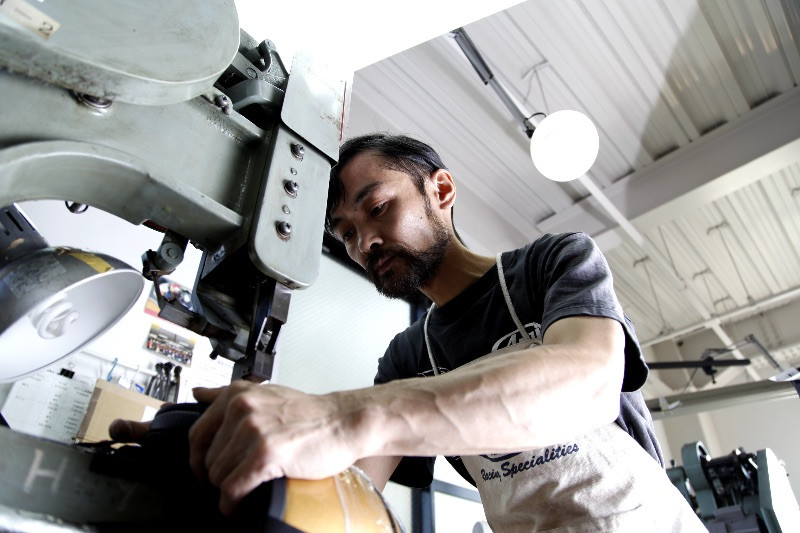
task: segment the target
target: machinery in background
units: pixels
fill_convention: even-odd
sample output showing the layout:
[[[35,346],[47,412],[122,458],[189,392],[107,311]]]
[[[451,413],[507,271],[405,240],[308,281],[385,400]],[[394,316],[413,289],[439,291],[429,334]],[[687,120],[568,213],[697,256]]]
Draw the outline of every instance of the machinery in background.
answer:
[[[674,465],[666,470],[670,479],[697,513],[711,533],[786,533],[797,530],[800,519],[800,510],[782,465],[771,450],[767,448],[750,454],[740,448],[726,456],[711,458],[702,442],[684,444],[681,451],[683,466]]]

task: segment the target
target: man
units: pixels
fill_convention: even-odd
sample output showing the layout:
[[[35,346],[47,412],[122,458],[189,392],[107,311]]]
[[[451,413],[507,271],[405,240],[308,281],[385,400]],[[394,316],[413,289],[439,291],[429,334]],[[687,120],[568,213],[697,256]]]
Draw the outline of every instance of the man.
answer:
[[[451,456],[456,467],[477,484],[491,527],[496,531],[545,531],[571,526],[577,531],[706,531],[666,477],[648,413],[638,390],[648,373],[634,334],[616,299],[607,263],[588,237],[581,234],[546,236],[523,248],[492,258],[471,252],[457,237],[451,218],[457,191],[452,176],[431,147],[407,137],[376,134],[350,140],[342,146],[339,164],[332,170],[326,225],[385,296],[401,297],[420,289],[434,304],[426,317],[395,337],[380,362],[375,387],[313,396],[283,387],[236,383],[222,389],[196,389],[196,399],[212,404],[190,431],[191,468],[220,488],[222,512],[230,513],[241,498],[261,482],[278,477],[319,478],[335,474],[356,462],[381,490],[390,477],[418,487],[431,481],[432,455]]]

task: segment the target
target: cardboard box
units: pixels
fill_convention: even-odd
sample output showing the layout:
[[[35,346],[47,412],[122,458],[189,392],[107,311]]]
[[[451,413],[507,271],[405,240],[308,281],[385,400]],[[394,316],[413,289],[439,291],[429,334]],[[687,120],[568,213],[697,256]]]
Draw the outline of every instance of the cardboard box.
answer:
[[[140,421],[151,420],[164,402],[98,378],[95,385],[89,405],[76,437],[77,442],[86,442],[93,443],[111,439],[107,429],[111,422],[119,418]]]

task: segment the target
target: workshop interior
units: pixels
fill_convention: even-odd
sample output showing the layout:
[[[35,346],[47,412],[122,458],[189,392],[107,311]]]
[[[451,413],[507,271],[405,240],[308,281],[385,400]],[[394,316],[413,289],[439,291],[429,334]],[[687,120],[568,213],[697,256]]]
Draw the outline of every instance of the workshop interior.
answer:
[[[162,409],[164,402],[186,405],[194,386],[222,386],[236,379],[270,381],[317,393],[369,385],[383,348],[425,302],[382,299],[322,230],[328,175],[342,139],[377,130],[419,136],[440,151],[459,188],[454,222],[468,246],[487,255],[518,247],[545,233],[585,231],[595,239],[610,263],[619,300],[634,325],[651,371],[644,391],[668,465],[667,474],[711,532],[790,531],[800,523],[800,380],[800,5],[794,0],[513,1],[471,7],[452,0],[371,7],[355,1],[326,6],[307,0],[266,7],[253,0],[141,1],[0,0],[0,410],[6,427],[0,427],[0,531],[108,531],[209,526],[236,531],[487,531],[476,491],[438,460],[431,489],[413,490],[391,483],[381,495],[356,468],[317,483],[280,479],[254,491],[233,520],[216,515],[213,491],[197,486],[180,466],[186,453],[181,437],[198,413],[186,408]],[[590,157],[570,174],[552,173],[541,159],[544,133],[568,109],[590,121]],[[151,420],[158,413],[151,438],[141,446],[110,446],[106,427],[115,418]],[[561,160],[578,161],[577,133],[568,133]]]

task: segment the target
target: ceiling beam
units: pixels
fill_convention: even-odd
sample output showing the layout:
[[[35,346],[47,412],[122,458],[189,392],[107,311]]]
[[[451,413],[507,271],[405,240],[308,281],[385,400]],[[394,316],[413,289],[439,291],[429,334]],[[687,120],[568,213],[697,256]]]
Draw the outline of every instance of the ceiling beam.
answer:
[[[698,392],[670,395],[665,398],[667,405],[679,403],[671,410],[662,411],[658,398],[645,400],[654,420],[699,413],[715,409],[735,406],[740,404],[772,400],[797,398],[798,394],[791,382],[775,382],[768,380],[760,381],[711,389]]]
[[[683,213],[707,204],[757,180],[794,164],[800,151],[800,86],[768,101],[735,121],[726,124],[651,164],[617,181],[603,190],[604,194],[639,231],[644,233],[678,217]],[[553,233],[580,230],[599,237],[616,227],[593,197],[589,196],[570,207],[536,223],[540,230]],[[613,239],[600,238],[601,242],[613,242]]]

